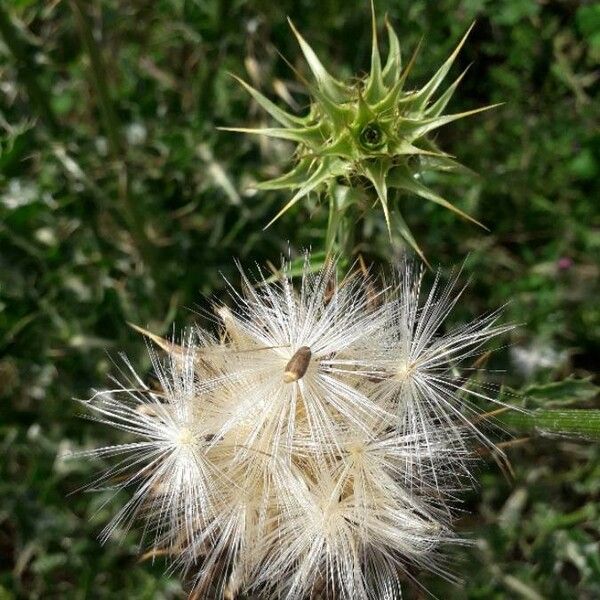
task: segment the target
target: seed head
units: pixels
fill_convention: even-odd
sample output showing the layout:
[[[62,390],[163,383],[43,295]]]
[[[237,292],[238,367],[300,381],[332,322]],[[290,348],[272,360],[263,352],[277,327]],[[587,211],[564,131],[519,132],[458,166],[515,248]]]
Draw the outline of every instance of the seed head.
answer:
[[[455,493],[464,487],[471,457],[470,439],[480,434],[473,417],[479,415],[473,401],[484,398],[452,373],[485,342],[507,330],[495,324],[497,314],[439,336],[438,330],[460,296],[451,285],[440,292],[437,284],[422,304],[419,299],[420,277],[407,266],[399,283],[382,290],[373,302],[373,282],[355,275],[338,282],[333,263],[314,273],[307,259],[300,282],[293,282],[289,266],[284,265],[277,280],[261,276],[255,281],[242,274],[243,292],[232,289],[232,308],[217,308],[222,323],[218,337],[198,329],[179,345],[155,338],[167,357],[151,354],[160,389],[150,389],[127,363],[126,377],[112,390],[97,393],[88,404],[98,421],[126,431],[131,440],[90,452],[98,456],[119,458],[101,480],[116,489],[134,486],[132,497],[106,529],[104,537],[129,525],[136,515],[144,519],[154,547],[166,550],[192,579],[196,597],[234,597],[245,592],[267,599],[303,600],[319,593],[345,599],[400,598],[400,581],[416,565],[448,575],[438,553],[442,545],[454,539],[451,529]]]

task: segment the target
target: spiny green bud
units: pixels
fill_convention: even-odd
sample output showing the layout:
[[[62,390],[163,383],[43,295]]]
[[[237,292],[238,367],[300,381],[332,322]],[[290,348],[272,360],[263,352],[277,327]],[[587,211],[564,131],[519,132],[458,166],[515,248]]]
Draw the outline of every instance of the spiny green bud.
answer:
[[[464,72],[441,94],[435,94],[450,70],[472,26],[449,57],[426,84],[418,89],[406,89],[406,82],[415,60],[418,48],[406,66],[402,64],[399,39],[386,18],[389,51],[384,65],[379,50],[375,15],[373,10],[371,66],[369,74],[359,81],[342,82],[330,75],[310,46],[290,22],[314,79],[306,84],[312,98],[308,115],[301,117],[283,110],[247,83],[239,81],[251,95],[278,123],[279,127],[259,128],[228,128],[230,130],[289,140],[297,144],[294,167],[282,176],[260,183],[257,187],[264,190],[290,189],[295,193],[269,225],[309,193],[332,189],[341,185],[351,189],[374,188],[391,236],[389,189],[393,188],[438,204],[474,222],[479,223],[425,185],[421,176],[426,172],[456,170],[461,165],[439,149],[429,135],[438,128],[455,120],[492,108],[488,106],[461,113],[442,114],[461,80]],[[395,209],[401,235],[424,258],[404,220]]]

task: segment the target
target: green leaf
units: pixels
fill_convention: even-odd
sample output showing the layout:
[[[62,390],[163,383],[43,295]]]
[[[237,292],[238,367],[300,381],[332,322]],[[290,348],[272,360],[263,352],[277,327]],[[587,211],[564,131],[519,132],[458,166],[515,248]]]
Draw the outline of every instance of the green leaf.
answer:
[[[329,259],[324,251],[318,252],[310,252],[310,260],[308,260],[306,255],[299,256],[293,259],[286,265],[285,274],[291,278],[300,277],[305,273],[316,273],[322,270],[324,266],[328,263]],[[265,279],[265,283],[270,283],[278,281],[281,277],[281,273],[276,273]]]
[[[372,182],[383,210],[390,239],[392,234],[388,204],[387,183],[387,174],[389,170],[389,166],[388,161],[380,160],[365,162],[361,166],[365,176]]]
[[[419,99],[418,108],[423,111],[430,99],[444,79],[451,68],[457,56],[474,26],[474,22],[469,28],[452,53],[434,75],[418,92]]]
[[[433,171],[444,172],[461,172],[473,176],[477,176],[477,173],[453,159],[449,155],[435,154],[424,155],[421,160],[421,172]]]
[[[365,85],[365,97],[368,102],[375,102],[383,97],[386,91],[384,86],[382,74],[381,58],[378,45],[378,41],[376,19],[373,0],[371,2],[372,34],[371,69]]]
[[[354,159],[356,156],[356,150],[353,141],[354,136],[352,134],[349,128],[343,130],[341,134],[326,146],[319,150],[319,156],[322,157],[334,156],[343,158],[349,161]]]
[[[335,130],[341,130],[352,119],[353,111],[352,107],[346,105],[340,102],[332,101],[318,89],[313,86],[309,86],[310,92],[318,103],[318,107],[328,116],[332,123]]]
[[[414,65],[422,43],[422,37],[421,39],[415,48],[407,65],[402,72],[401,76],[397,80],[387,94],[374,108],[376,110],[383,110],[394,107],[401,101],[401,97],[404,85]],[[414,98],[414,94],[409,94],[410,98]]]
[[[487,230],[485,226],[478,221],[467,214],[416,180],[408,170],[404,167],[396,167],[389,173],[388,183],[389,187],[393,187],[408,191],[418,196],[433,202],[450,210],[462,217]]]
[[[344,173],[344,165],[342,161],[335,161],[335,162],[324,160],[319,165],[313,174],[308,178],[297,192],[265,227],[264,229],[268,228],[288,210],[294,206],[298,201],[319,186],[328,180]]]
[[[310,159],[304,159],[299,162],[292,170],[279,177],[259,183],[254,187],[259,190],[274,190],[300,187],[310,176],[310,172],[313,167],[314,160]]]
[[[401,59],[401,50],[399,41],[397,36],[386,15],[385,23],[388,35],[389,50],[385,66],[382,73],[384,84],[390,87],[400,78],[402,66]]]
[[[415,155],[437,157],[441,159],[447,157],[448,155],[438,151],[423,149],[416,146],[404,139],[400,139],[399,141],[390,143],[388,147],[390,152],[395,155]]]
[[[320,90],[324,93],[334,102],[340,102],[344,101],[342,92],[345,88],[341,83],[331,76],[322,64],[314,51],[297,30],[290,19],[288,17],[288,22],[293,32],[297,39],[303,53]]]
[[[448,88],[430,107],[426,109],[425,114],[431,116],[437,117],[443,112],[458,86],[469,68],[468,66]]]
[[[402,130],[404,131],[414,139],[423,136],[432,131],[451,122],[458,120],[462,118],[486,111],[498,107],[504,103],[498,103],[463,112],[426,119],[404,119],[402,123]]]
[[[219,127],[218,129],[222,131],[226,131],[259,135],[278,139],[282,139],[304,144],[310,147],[317,147],[322,143],[323,139],[320,125],[314,125],[309,127],[295,128],[253,128],[231,127]]]
[[[394,230],[398,231],[402,237],[414,251],[429,268],[431,267],[423,252],[417,243],[399,209],[395,209],[392,213],[392,217],[394,222]]]
[[[282,125],[289,127],[294,127],[299,126],[305,123],[305,119],[294,116],[281,109],[261,93],[243,80],[235,75],[230,75],[246,89],[246,90],[262,108],[266,111],[277,121]]]
[[[571,406],[571,405],[592,400],[597,397],[600,392],[600,387],[594,384],[591,377],[580,379],[571,376],[561,381],[538,385],[531,385],[520,392],[525,398],[526,408],[555,408]]]

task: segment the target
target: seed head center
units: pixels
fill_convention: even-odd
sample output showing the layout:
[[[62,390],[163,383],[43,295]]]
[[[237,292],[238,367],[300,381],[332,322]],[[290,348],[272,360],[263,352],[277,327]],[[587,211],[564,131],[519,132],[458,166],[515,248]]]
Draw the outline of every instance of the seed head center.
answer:
[[[178,435],[177,440],[178,445],[183,447],[185,446],[189,446],[193,445],[194,441],[194,436],[192,432],[187,427],[181,429]]]
[[[299,380],[305,375],[308,369],[312,355],[311,349],[306,346],[302,346],[293,355],[284,368],[283,379],[284,383],[291,383]]]
[[[415,363],[401,362],[398,366],[396,370],[395,377],[398,381],[404,382],[408,380],[412,375],[415,369]]]

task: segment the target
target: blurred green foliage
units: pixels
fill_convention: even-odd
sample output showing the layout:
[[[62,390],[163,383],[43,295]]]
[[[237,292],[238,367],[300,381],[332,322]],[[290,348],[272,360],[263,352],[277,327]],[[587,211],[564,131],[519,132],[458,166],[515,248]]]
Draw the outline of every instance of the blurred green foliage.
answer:
[[[61,458],[69,451],[110,443],[112,433],[83,419],[73,397],[88,398],[91,387],[104,385],[118,351],[126,351],[136,365],[147,371],[144,342],[125,324],[132,321],[160,334],[193,321],[210,296],[223,294],[223,275],[235,278],[234,257],[244,264],[277,262],[282,253],[321,248],[326,215],[315,199],[291,210],[269,230],[262,229],[286,199],[281,193],[254,194],[251,183],[284,171],[290,150],[286,144],[248,139],[216,130],[217,125],[263,125],[265,117],[227,73],[240,74],[273,98],[289,96],[301,107],[306,102],[279,51],[302,71],[301,57],[284,18],[289,15],[334,71],[350,75],[368,69],[370,42],[368,2],[351,5],[343,1],[135,0],[62,1],[13,0],[0,8],[0,598],[179,598],[183,588],[161,560],[139,562],[136,532],[100,548],[96,537],[120,500],[76,491],[92,479],[102,464]],[[423,35],[426,41],[415,69],[416,82],[430,74],[473,20],[478,23],[458,61],[456,72],[473,63],[450,109],[457,111],[502,101],[502,107],[439,131],[440,144],[479,174],[434,184],[492,230],[488,234],[421,200],[401,198],[403,213],[432,262],[447,270],[463,261],[473,284],[454,318],[459,320],[506,304],[507,318],[522,324],[496,359],[497,380],[516,388],[535,385],[534,403],[543,406],[545,389],[553,406],[593,406],[593,393],[544,387],[561,378],[593,376],[600,350],[598,296],[600,140],[597,86],[600,57],[600,3],[571,0],[378,0],[378,13],[387,12],[409,52]],[[451,569],[465,579],[463,587],[423,579],[442,598],[592,599],[600,597],[600,451],[586,441],[536,438],[508,448],[515,476],[507,480],[493,460],[481,464],[481,488],[465,502],[464,532],[475,546],[453,552]],[[392,249],[380,216],[360,223],[359,250],[369,263],[385,263],[403,251],[398,243]],[[422,597],[416,587],[407,597]]]

